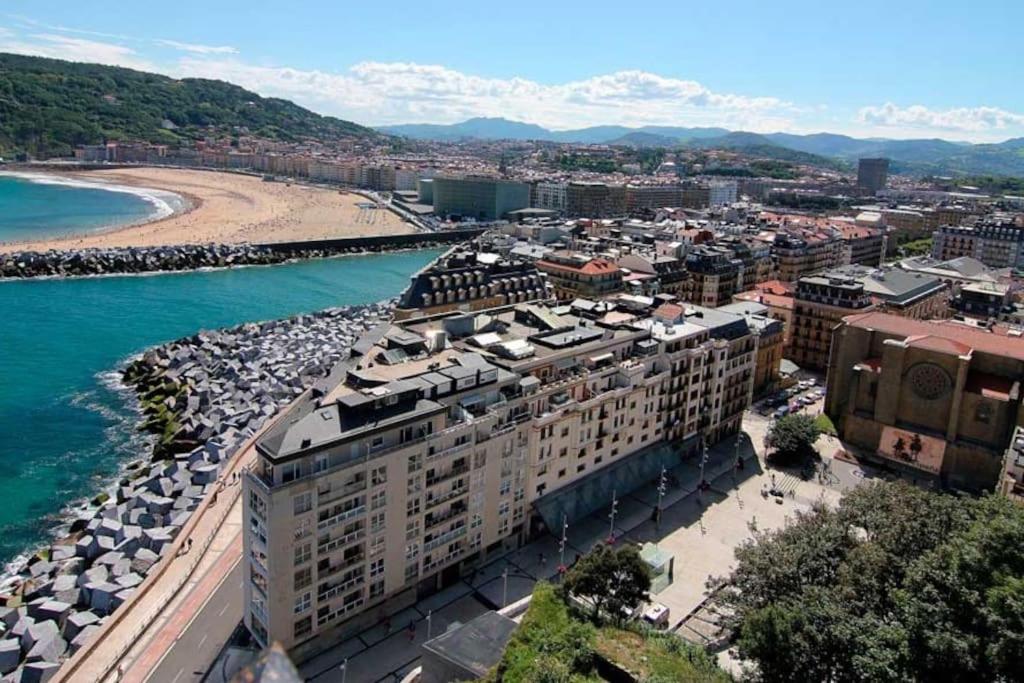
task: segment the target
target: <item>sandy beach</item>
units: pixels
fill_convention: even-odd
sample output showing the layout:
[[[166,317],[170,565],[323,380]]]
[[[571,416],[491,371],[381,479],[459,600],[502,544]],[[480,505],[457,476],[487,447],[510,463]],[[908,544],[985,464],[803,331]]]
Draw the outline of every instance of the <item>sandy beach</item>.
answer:
[[[274,242],[407,233],[414,231],[412,226],[388,209],[362,209],[357,205],[369,201],[351,192],[278,182],[266,182],[256,176],[184,169],[132,168],[90,171],[68,174],[80,179],[166,190],[185,196],[191,204],[190,209],[153,222],[107,230],[87,235],[3,244],[0,251],[65,249],[124,246],[153,246],[204,243]]]

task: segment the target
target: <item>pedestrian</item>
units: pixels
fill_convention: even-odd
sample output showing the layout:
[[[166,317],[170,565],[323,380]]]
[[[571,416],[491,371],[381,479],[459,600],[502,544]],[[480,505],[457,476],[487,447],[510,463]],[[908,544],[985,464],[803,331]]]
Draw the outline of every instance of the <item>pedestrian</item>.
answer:
[[[544,554],[543,553],[539,553],[539,563],[543,568],[546,564],[546,559]]]
[[[407,629],[407,633],[409,641],[411,642],[415,639],[416,635],[416,625],[414,621],[410,621]]]

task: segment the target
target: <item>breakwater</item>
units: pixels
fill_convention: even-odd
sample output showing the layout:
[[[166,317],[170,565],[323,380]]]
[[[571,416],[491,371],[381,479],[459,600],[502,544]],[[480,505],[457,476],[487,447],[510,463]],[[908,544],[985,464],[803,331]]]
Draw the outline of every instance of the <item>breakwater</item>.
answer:
[[[106,617],[127,600],[154,566],[163,559],[199,501],[228,485],[219,475],[226,461],[272,415],[343,359],[359,334],[389,318],[392,301],[375,304],[332,309],[277,321],[250,323],[216,331],[204,332],[150,349],[127,365],[122,378],[137,393],[144,418],[142,428],[155,436],[151,458],[131,462],[114,486],[96,495],[71,523],[68,535],[35,553],[0,590],[0,676],[19,669],[34,679],[43,679],[67,656],[74,653],[101,627]]]
[[[270,265],[296,259],[322,258],[339,255],[379,253],[396,250],[438,248],[467,240],[482,234],[482,229],[453,231],[296,242],[228,245],[224,244],[186,245],[158,247],[124,247],[54,250],[43,252],[20,251],[0,254],[0,279],[19,279],[39,277],[71,277],[116,274],[134,274],[152,272],[166,272],[253,265]]]

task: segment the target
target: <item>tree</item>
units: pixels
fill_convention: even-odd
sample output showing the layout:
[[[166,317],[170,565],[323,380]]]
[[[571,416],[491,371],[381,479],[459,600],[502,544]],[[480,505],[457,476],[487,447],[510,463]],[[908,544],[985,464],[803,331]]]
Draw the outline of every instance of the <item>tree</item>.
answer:
[[[810,415],[799,413],[784,416],[775,421],[767,436],[766,445],[773,451],[770,457],[773,461],[788,464],[801,464],[818,457],[814,445],[821,433],[819,427]]]
[[[918,489],[902,483],[877,482],[863,485],[846,495],[837,510],[821,506],[797,516],[793,524],[774,532],[759,532],[736,552],[738,563],[720,595],[734,611],[727,624],[737,633],[740,656],[755,663],[760,681],[907,681],[1024,680],[1024,510],[1001,497],[965,499]]]
[[[650,570],[634,545],[624,545],[616,549],[602,543],[597,545],[566,574],[563,586],[566,593],[590,600],[594,607],[595,621],[604,613],[616,621],[621,621],[647,599],[651,584]]]

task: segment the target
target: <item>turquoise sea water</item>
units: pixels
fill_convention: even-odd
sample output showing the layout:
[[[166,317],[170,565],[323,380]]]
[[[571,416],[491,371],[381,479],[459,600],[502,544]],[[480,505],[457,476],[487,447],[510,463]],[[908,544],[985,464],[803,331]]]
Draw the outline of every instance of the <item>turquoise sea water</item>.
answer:
[[[124,191],[114,191],[94,184],[82,183],[39,174],[13,175],[0,174],[0,242],[20,241],[85,233],[102,228],[135,223],[168,214],[185,200],[176,195],[161,191],[111,186]]]
[[[116,385],[116,368],[126,358],[150,346],[207,329],[249,321],[278,318],[333,306],[374,302],[400,293],[413,273],[441,252],[429,250],[369,256],[347,257],[263,267],[147,276],[0,282],[0,561],[7,561],[46,538],[62,506],[98,492],[114,476],[120,463],[139,455],[143,442],[135,430],[136,419]]]

